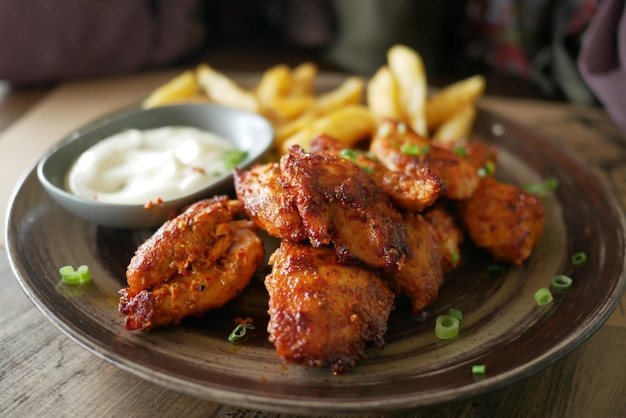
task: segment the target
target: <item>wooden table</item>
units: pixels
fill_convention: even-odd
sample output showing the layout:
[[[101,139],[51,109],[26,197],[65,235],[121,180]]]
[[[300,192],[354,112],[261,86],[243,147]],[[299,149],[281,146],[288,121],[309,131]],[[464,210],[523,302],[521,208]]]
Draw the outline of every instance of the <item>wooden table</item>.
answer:
[[[255,411],[194,398],[143,380],[96,357],[63,334],[39,312],[23,293],[10,267],[3,240],[0,247],[0,416],[146,416],[279,416],[266,411]],[[621,304],[611,318],[583,345],[537,374],[494,392],[455,402],[407,411],[400,411],[394,416],[437,417],[477,416],[485,417],[626,417],[626,301],[622,299]],[[15,92],[0,84],[0,203],[4,211],[11,190],[21,175],[53,141],[84,122],[139,98],[173,74],[165,72],[99,80],[86,80],[59,86],[55,89]],[[484,106],[519,121],[549,140],[557,143],[585,162],[616,196],[624,208],[626,203],[626,135],[617,131],[603,110],[536,101],[507,99],[491,96],[483,100]],[[52,139],[40,140],[38,132]]]

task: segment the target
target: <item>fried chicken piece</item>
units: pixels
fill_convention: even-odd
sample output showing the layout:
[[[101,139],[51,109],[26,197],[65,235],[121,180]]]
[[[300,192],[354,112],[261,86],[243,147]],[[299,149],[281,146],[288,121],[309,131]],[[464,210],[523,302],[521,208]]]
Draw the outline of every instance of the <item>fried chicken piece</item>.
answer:
[[[517,186],[500,182],[489,176],[483,178],[478,189],[470,199],[457,203],[457,208],[461,221],[467,229],[470,236],[477,246],[483,248],[496,259],[517,265],[521,265],[523,261],[529,257],[532,251],[538,244],[543,232],[544,216],[542,202],[538,196],[527,193]]]
[[[479,141],[468,141],[464,140],[452,141],[444,141],[433,139],[432,144],[439,147],[447,149],[454,152],[474,166],[478,170],[489,168],[488,169],[489,174],[495,174],[497,166],[497,161],[498,153],[496,148],[489,144]]]
[[[330,366],[336,375],[354,366],[357,361],[366,358],[364,348],[370,340],[377,348],[383,348],[388,318],[393,307],[394,295],[373,271],[361,266],[338,263],[333,249],[327,246],[316,248],[307,244],[282,241],[281,246],[269,257],[273,272],[265,277],[265,285],[270,295],[268,332],[270,342],[274,344],[278,354],[285,363],[299,364],[316,367]]]
[[[449,272],[458,267],[461,261],[461,251],[460,247],[465,238],[464,232],[454,215],[449,208],[448,202],[441,201],[422,213],[425,220],[429,223],[437,241],[441,260],[442,270],[444,274]]]
[[[307,154],[298,146],[293,146],[289,153],[282,156],[280,162],[281,174],[280,181],[290,200],[294,202],[302,219],[310,241],[316,247],[333,243],[340,263],[355,259],[374,267],[401,267],[409,250],[406,240],[406,231],[400,213],[394,208],[384,192],[377,187],[367,173],[351,161],[329,153]]]
[[[387,169],[383,164],[367,154],[362,152],[345,149],[345,144],[323,133],[312,140],[311,153],[329,152],[334,154],[343,155],[354,160],[356,164],[365,170],[371,177],[376,185],[385,192],[391,201],[396,207],[416,212],[433,205],[445,190],[445,186],[440,178],[429,167],[423,167],[413,176],[401,171]]]
[[[236,169],[235,174],[235,188],[238,199],[242,202],[245,212],[255,223],[258,227],[264,230],[273,237],[295,241],[301,241],[307,238],[307,234],[295,204],[289,199],[279,181],[280,169],[278,163],[270,163],[262,165],[257,165],[247,171]]]
[[[200,316],[212,309],[220,307],[240,294],[250,281],[255,271],[263,262],[265,256],[263,243],[256,233],[256,227],[250,220],[233,220],[233,215],[238,211],[230,209],[239,206],[224,196],[193,204],[182,214],[164,224],[153,236],[140,246],[133,260],[128,267],[127,276],[134,279],[134,285],[120,290],[119,310],[125,317],[125,328],[132,330],[147,330],[179,323],[183,318]],[[228,245],[224,244],[223,229],[229,232]],[[145,282],[151,283],[144,287],[137,285]],[[212,247],[216,242],[220,250]],[[167,259],[159,259],[165,254]],[[150,280],[142,280],[145,275]]]
[[[479,178],[476,168],[463,158],[451,151],[431,144],[428,138],[422,137],[413,132],[403,122],[384,121],[370,144],[370,151],[390,170],[398,170],[416,178],[422,178],[424,168],[430,169],[442,180],[446,188],[442,196],[456,200],[466,199],[472,195],[478,186]]]
[[[385,278],[394,293],[407,295],[411,301],[412,314],[416,315],[421,312],[436,299],[440,287],[443,281],[442,263],[439,251],[439,244],[433,230],[420,214],[404,213],[403,219],[407,229],[411,253],[401,271],[386,270]]]
[[[152,287],[165,281],[176,274],[184,275],[193,263],[204,264],[211,264],[227,250],[231,243],[235,232],[229,222],[233,220],[235,215],[243,213],[243,209],[239,201],[232,201],[226,196],[222,196],[197,202],[175,218],[166,222],[147,240],[139,247],[131,260],[126,273],[128,287],[136,291]]]

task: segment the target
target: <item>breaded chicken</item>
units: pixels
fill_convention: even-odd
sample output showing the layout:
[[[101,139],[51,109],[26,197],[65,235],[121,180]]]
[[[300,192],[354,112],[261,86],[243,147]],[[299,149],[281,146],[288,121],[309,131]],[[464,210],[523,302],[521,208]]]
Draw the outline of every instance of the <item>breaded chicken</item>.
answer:
[[[439,251],[439,244],[431,227],[420,214],[404,213],[403,219],[407,229],[411,252],[402,271],[387,270],[385,278],[394,293],[407,295],[411,301],[412,312],[415,316],[421,312],[436,299],[440,287],[443,281],[442,263]]]
[[[235,230],[230,223],[237,214],[243,214],[243,209],[239,201],[231,201],[227,196],[223,196],[197,202],[184,212],[174,219],[166,222],[147,240],[139,247],[130,262],[126,275],[128,286],[135,291],[150,288],[165,281],[176,274],[184,275],[193,263],[199,263],[210,264],[226,252],[231,243],[234,236]]]
[[[425,208],[433,205],[446,189],[442,181],[430,168],[425,167],[412,175],[396,170],[389,170],[380,162],[367,153],[345,149],[345,144],[323,133],[312,140],[311,153],[328,152],[350,158],[370,175],[378,187],[382,189],[396,207],[412,211],[421,211]]]
[[[258,227],[264,230],[273,237],[295,241],[301,241],[307,238],[307,234],[295,204],[289,200],[279,180],[280,170],[278,163],[270,163],[262,165],[257,165],[247,171],[236,169],[235,174],[235,188],[238,199],[242,202],[246,213],[255,223]]]
[[[477,246],[483,248],[496,259],[517,265],[521,265],[523,261],[529,257],[532,251],[538,244],[543,232],[544,216],[542,202],[538,196],[527,193],[515,185],[501,183],[492,177],[488,176],[483,178],[478,189],[470,199],[462,202],[457,202],[457,208],[461,221],[467,229],[470,236]]]
[[[338,263],[333,249],[327,246],[315,248],[307,244],[284,241],[270,258],[272,273],[266,276],[265,285],[269,293],[269,320],[268,327],[269,339],[275,346],[278,354],[284,362],[319,367],[330,365],[334,373],[338,374],[355,365],[356,361],[366,358],[364,348],[370,340],[378,349],[383,347],[388,318],[393,307],[394,295],[372,270],[358,266]]]
[[[479,141],[468,141],[464,140],[454,141],[440,141],[433,139],[432,144],[439,147],[447,149],[454,152],[471,164],[478,170],[484,169],[488,169],[488,173],[492,175],[496,173],[498,152],[496,148],[492,145]]]
[[[234,220],[234,215],[239,212],[239,205],[224,196],[195,203],[179,216],[165,223],[155,234],[139,247],[128,268],[129,287],[120,290],[119,310],[125,317],[125,328],[132,330],[146,330],[179,323],[183,318],[200,316],[212,309],[218,308],[239,295],[249,283],[255,271],[264,262],[264,245],[256,233],[256,227],[250,220]]]
[[[447,273],[458,267],[461,261],[461,245],[465,239],[465,235],[463,230],[449,207],[449,202],[441,201],[422,213],[423,217],[429,224],[437,240],[443,273]]]
[[[307,154],[299,146],[295,146],[280,159],[281,183],[290,200],[294,202],[302,219],[310,241],[316,247],[333,243],[339,261],[358,260],[373,267],[401,267],[409,250],[406,238],[406,231],[400,214],[392,205],[385,193],[377,187],[369,175],[352,161],[330,153]]]
[[[398,170],[418,179],[422,177],[424,168],[431,170],[443,181],[446,189],[442,196],[456,200],[463,200],[471,196],[478,186],[479,178],[476,168],[462,157],[449,150],[435,146],[426,138],[420,136],[413,132],[403,122],[385,121],[370,143],[370,150],[378,159],[384,165],[390,170]]]

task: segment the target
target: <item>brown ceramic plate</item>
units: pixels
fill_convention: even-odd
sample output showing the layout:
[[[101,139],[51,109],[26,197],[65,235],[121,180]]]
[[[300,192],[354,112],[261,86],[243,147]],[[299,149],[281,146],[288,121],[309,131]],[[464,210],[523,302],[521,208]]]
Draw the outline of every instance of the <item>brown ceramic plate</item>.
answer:
[[[487,392],[519,380],[543,369],[581,344],[601,326],[617,305],[625,286],[625,223],[621,209],[594,177],[568,155],[519,126],[483,111],[477,124],[476,137],[496,145],[501,153],[499,178],[522,185],[555,176],[560,180],[560,189],[545,199],[546,229],[542,245],[522,267],[509,269],[504,277],[494,278],[485,273],[492,260],[469,246],[464,249],[465,264],[446,281],[435,304],[428,310],[429,315],[419,320],[410,317],[407,305],[400,301],[389,322],[385,350],[368,349],[369,358],[343,376],[332,376],[329,370],[282,365],[265,333],[267,301],[260,271],[250,288],[238,299],[222,309],[171,328],[146,333],[125,331],[122,318],[117,311],[117,292],[125,283],[124,269],[137,246],[151,233],[146,230],[132,232],[105,228],[74,217],[52,201],[40,186],[34,171],[27,176],[15,194],[9,212],[7,238],[9,257],[21,285],[34,304],[61,330],[84,347],[121,368],[160,385],[219,402],[262,409],[300,413],[366,413],[435,404]],[[438,340],[434,333],[434,317],[454,306],[465,314],[460,335],[452,340]],[[572,289],[556,293],[552,304],[538,308],[532,296],[538,288],[548,286],[554,274],[568,274],[575,280]],[[88,264],[94,280],[83,288],[61,284],[57,269],[64,264]],[[258,330],[241,344],[233,345],[225,339],[234,326],[234,317],[253,317]],[[571,266],[571,254],[582,251],[589,255],[586,265]],[[486,364],[487,376],[478,380],[470,372],[473,364]]]

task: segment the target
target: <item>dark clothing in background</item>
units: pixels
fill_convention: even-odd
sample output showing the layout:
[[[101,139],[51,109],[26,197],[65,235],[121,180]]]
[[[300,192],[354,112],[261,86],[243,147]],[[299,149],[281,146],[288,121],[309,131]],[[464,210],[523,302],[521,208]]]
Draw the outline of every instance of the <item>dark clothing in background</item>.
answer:
[[[79,77],[130,72],[144,68],[173,62],[196,48],[202,35],[202,26],[197,20],[198,0],[0,0],[0,78],[19,84],[43,83]]]

